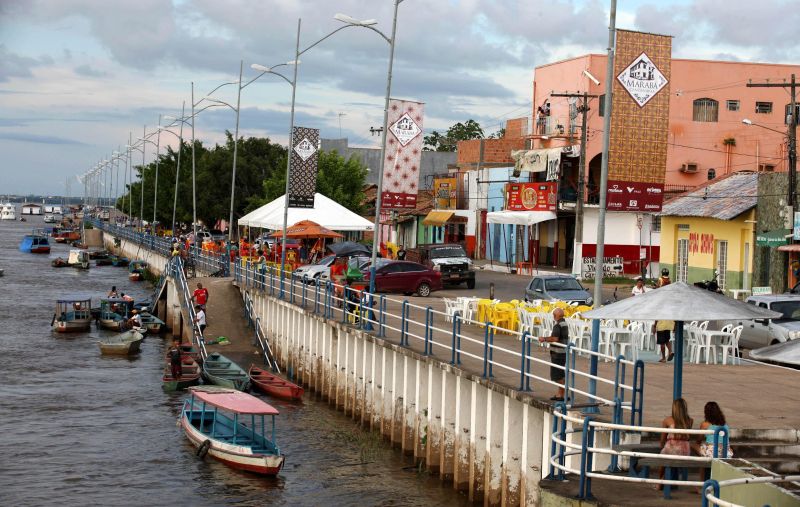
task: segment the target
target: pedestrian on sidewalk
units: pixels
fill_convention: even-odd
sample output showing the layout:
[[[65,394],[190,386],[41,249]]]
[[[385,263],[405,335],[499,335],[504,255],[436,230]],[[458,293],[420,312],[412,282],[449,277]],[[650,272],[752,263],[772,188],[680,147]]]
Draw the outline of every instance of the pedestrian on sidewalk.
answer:
[[[669,271],[667,268],[663,268],[665,269],[662,269],[661,276],[658,281],[658,286],[659,288],[670,284],[671,280],[669,276]]]
[[[172,376],[174,380],[180,380],[182,372],[181,360],[182,352],[180,345],[180,339],[176,337],[173,340],[173,345],[168,350],[167,355],[170,362]]]
[[[567,355],[564,348],[550,346],[551,361],[550,376],[551,381],[555,382],[561,385],[558,389],[556,395],[549,399],[553,401],[561,401],[565,400],[565,391],[563,387],[565,379],[565,367],[567,359]],[[539,337],[539,341],[543,343],[558,343],[566,346],[569,341],[569,333],[567,324],[564,318],[564,312],[562,308],[557,308],[552,311],[555,322],[550,337]]]
[[[632,296],[636,296],[645,294],[648,291],[644,285],[644,281],[642,277],[637,277],[635,286],[632,288],[631,292]]]
[[[195,305],[196,312],[196,316],[194,320],[199,330],[201,335],[203,334],[206,327],[206,315],[204,309],[199,305]]]
[[[656,321],[654,325],[656,333],[656,342],[660,349],[661,359],[658,361],[662,363],[673,360],[674,356],[672,349],[672,345],[670,341],[672,332],[673,332],[675,325],[674,321],[664,320]],[[669,355],[665,355],[665,348]]]
[[[203,287],[202,283],[197,283],[197,289],[193,293],[191,301],[205,310],[207,302],[209,295],[208,289]]]

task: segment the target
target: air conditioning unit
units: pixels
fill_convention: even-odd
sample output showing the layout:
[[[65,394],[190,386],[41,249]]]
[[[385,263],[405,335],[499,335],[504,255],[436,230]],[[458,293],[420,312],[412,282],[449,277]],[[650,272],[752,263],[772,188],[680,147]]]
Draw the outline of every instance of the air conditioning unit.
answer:
[[[698,164],[696,163],[686,163],[681,166],[681,167],[680,171],[686,173],[697,173],[698,171]]]

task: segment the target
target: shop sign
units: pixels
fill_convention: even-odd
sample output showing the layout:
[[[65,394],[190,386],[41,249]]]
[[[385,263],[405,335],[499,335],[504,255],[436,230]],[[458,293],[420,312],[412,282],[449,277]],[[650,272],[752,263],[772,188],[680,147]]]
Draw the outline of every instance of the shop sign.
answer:
[[[603,278],[621,276],[623,272],[623,259],[620,255],[615,257],[603,257]],[[594,279],[595,277],[596,257],[583,257],[581,276],[585,279]]]
[[[456,178],[434,178],[434,186],[436,205],[436,209],[456,209],[457,191],[457,182]]]
[[[756,238],[756,246],[762,246],[775,247],[788,244],[787,236],[791,236],[792,231],[785,229],[779,229],[772,231],[757,233]]]
[[[614,181],[608,181],[607,197],[607,209],[613,211],[631,211],[656,213],[660,211],[662,206],[664,185],[656,183],[635,182],[618,180]]]
[[[382,209],[415,209],[418,194],[423,136],[424,103],[391,99],[389,103],[388,120],[389,125],[385,151],[382,193],[381,194]]]
[[[511,211],[555,211],[557,198],[556,182],[539,182],[537,183],[510,183],[506,184],[506,205],[505,209]]]

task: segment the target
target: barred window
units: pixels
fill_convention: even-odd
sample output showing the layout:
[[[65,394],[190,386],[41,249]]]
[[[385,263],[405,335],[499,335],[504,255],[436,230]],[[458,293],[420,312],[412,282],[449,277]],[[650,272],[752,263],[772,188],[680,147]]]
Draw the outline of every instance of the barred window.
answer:
[[[718,122],[718,103],[716,100],[708,98],[694,99],[693,106],[693,121],[704,122]]]
[[[755,113],[760,114],[768,114],[772,113],[773,102],[756,102],[755,107]]]

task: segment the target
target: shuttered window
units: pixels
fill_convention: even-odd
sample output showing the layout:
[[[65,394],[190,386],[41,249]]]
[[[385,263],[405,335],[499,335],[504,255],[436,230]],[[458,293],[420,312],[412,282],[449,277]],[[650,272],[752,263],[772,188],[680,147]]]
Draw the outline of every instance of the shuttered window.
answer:
[[[708,98],[702,98],[700,99],[696,99],[693,103],[693,121],[702,122],[718,122],[718,103],[716,100]]]

